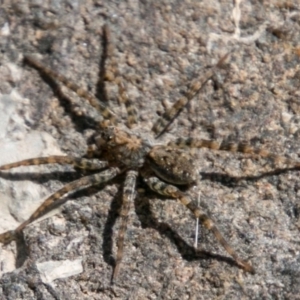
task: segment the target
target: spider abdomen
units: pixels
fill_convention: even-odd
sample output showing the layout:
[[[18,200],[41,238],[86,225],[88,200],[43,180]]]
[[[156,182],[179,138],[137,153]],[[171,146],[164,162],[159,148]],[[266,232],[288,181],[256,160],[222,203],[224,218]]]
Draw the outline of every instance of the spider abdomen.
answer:
[[[193,157],[185,150],[168,146],[154,146],[151,150],[147,156],[147,160],[151,168],[155,173],[159,177],[167,182],[179,185],[183,185],[190,184],[196,181],[198,175],[197,174],[195,166]]]

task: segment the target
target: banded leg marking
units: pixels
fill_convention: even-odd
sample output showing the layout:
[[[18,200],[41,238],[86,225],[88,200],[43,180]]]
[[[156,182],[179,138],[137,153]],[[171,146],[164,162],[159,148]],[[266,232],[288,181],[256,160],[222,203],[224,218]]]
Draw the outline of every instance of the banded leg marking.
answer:
[[[123,201],[121,210],[120,214],[121,218],[121,224],[119,230],[117,241],[117,253],[115,265],[112,277],[112,283],[118,275],[120,268],[121,261],[123,256],[124,244],[126,232],[128,220],[128,214],[130,210],[130,206],[134,200],[135,192],[136,180],[138,173],[137,171],[130,170],[126,175],[123,191]]]
[[[126,109],[127,113],[127,125],[130,129],[131,128],[135,125],[133,124],[137,124],[137,116],[138,114],[134,104],[130,98],[128,96],[125,86],[123,82],[119,82],[118,85],[120,98],[121,102],[125,104]]]
[[[48,197],[35,211],[27,220],[22,223],[14,230],[8,231],[0,234],[0,243],[6,244],[10,242],[15,239],[16,234],[23,230],[26,226],[34,221],[43,215],[48,209],[54,203],[70,192],[83,187],[90,186],[103,183],[109,181],[121,172],[119,168],[111,168],[107,170],[100,173],[95,174],[83,177],[79,179],[67,184],[62,188],[53,194]]]
[[[18,167],[23,166],[41,165],[46,164],[68,164],[81,169],[94,170],[102,169],[108,166],[108,163],[105,161],[100,161],[96,159],[90,159],[80,158],[65,156],[52,156],[48,157],[42,157],[24,160],[4,165],[0,166],[0,171],[5,170],[7,170]]]
[[[201,92],[205,85],[213,76],[218,68],[219,68],[224,64],[230,54],[228,53],[222,57],[215,66],[208,71],[200,78],[198,78],[192,82],[186,95],[175,102],[172,107],[165,112],[162,117],[158,119],[152,128],[152,131],[156,134],[156,138],[162,135],[173,121],[181,112],[186,106],[195,96]]]
[[[124,104],[127,112],[127,127],[132,128],[137,122],[137,116],[138,114],[133,102],[128,96],[124,83],[120,75],[118,68],[118,64],[112,54],[114,46],[111,38],[111,34],[108,26],[106,24],[103,28],[103,33],[107,49],[107,55],[111,61],[106,71],[106,73],[103,79],[111,82],[115,82],[118,85],[119,101]]]
[[[198,139],[190,138],[186,139],[180,138],[176,140],[168,143],[168,146],[175,146],[181,148],[206,148],[216,150],[222,150],[232,152],[238,152],[246,154],[251,154],[259,156],[264,158],[271,159],[276,164],[280,163],[295,167],[300,167],[300,162],[283,156],[272,153],[265,149],[261,148],[255,148],[250,145],[246,143],[230,143],[225,141],[223,142],[219,142],[212,140]]]
[[[255,273],[254,269],[248,262],[241,260],[231,246],[230,246],[212,220],[203,212],[197,206],[192,200],[192,199],[179,190],[178,188],[172,185],[167,184],[163,182],[156,177],[149,177],[144,179],[147,185],[154,191],[162,195],[168,196],[173,198],[178,199],[193,213],[196,218],[199,218],[200,222],[209,230],[213,233],[218,242],[222,245],[229,255],[234,259],[237,264],[246,271],[250,273]]]

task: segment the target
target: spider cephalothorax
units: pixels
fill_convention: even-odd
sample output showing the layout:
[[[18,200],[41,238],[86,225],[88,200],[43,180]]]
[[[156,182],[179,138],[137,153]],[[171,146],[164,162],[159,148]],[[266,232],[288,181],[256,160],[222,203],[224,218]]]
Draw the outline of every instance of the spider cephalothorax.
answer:
[[[148,140],[145,140],[135,134],[125,131],[106,122],[104,127],[102,123],[102,133],[94,139],[101,153],[101,157],[113,165],[123,166],[126,168],[140,168],[146,165],[160,178],[170,183],[181,185],[185,185],[194,182],[199,178],[199,174],[197,174],[192,155],[185,150],[172,146],[159,145],[151,146]]]
[[[148,141],[144,140],[136,134],[130,133],[120,128],[114,126],[109,123],[105,122],[105,125],[102,124],[101,129],[101,135],[97,136],[95,140],[97,146],[102,155],[100,156],[104,159],[108,161],[112,164],[116,164],[119,166],[123,166],[127,168],[139,168],[143,166],[145,162],[145,158],[151,148],[151,146]]]

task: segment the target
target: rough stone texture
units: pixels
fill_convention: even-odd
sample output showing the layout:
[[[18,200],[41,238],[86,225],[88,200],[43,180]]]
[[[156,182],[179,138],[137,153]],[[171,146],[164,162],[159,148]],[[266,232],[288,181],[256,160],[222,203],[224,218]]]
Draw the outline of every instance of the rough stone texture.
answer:
[[[67,154],[82,155],[86,149],[86,141],[93,129],[95,112],[85,102],[66,90],[64,94],[72,100],[57,98],[54,92],[37,71],[22,63],[24,53],[36,54],[46,64],[95,93],[102,51],[101,32],[104,23],[109,24],[114,44],[113,56],[126,83],[129,95],[140,112],[140,129],[149,128],[155,119],[180,96],[190,81],[207,67],[211,66],[225,53],[232,50],[229,68],[220,71],[218,75],[181,115],[164,139],[183,136],[212,137],[217,139],[244,140],[296,159],[300,146],[299,113],[300,8],[296,1],[116,1],[19,1],[3,0],[0,12],[0,83],[1,103],[11,114],[7,123],[1,119],[1,145],[5,145],[12,153],[3,164],[14,158],[21,159],[29,147],[35,148],[38,140],[26,141],[28,135],[38,133],[44,146],[40,153],[55,154],[59,151]],[[89,189],[70,195],[58,214],[28,227],[24,232],[24,241],[17,245],[0,246],[1,264],[0,299],[267,299],[300,299],[299,170],[271,172],[277,168],[265,160],[238,155],[203,150],[197,163],[202,177],[199,189],[190,188],[190,193],[195,199],[201,190],[201,206],[209,211],[226,237],[242,258],[249,259],[257,271],[256,275],[246,274],[238,268],[207,231],[200,228],[199,248],[203,251],[195,255],[193,248],[195,221],[189,212],[178,202],[156,196],[139,179],[139,192],[132,208],[121,272],[115,285],[110,285],[115,247],[115,238],[119,222],[117,215],[121,203],[122,177],[107,186]],[[67,182],[81,176],[70,168],[44,166],[25,169],[27,180],[33,181],[42,192],[33,200],[38,201]],[[33,187],[24,184],[7,192],[6,187],[19,181],[24,183],[24,174],[16,171],[13,175],[1,174],[1,224],[5,212],[12,214],[7,202],[24,201],[32,195]],[[50,267],[58,261],[67,262],[74,261],[75,271],[64,270],[74,276],[45,281],[38,267],[47,261]],[[124,109],[117,108],[116,87],[110,83],[107,88],[111,106],[124,118]],[[8,110],[13,93],[23,100]],[[25,148],[13,150],[15,143],[22,142]],[[13,211],[14,222],[21,221],[17,211]],[[51,143],[45,143],[45,132],[51,137]],[[78,264],[82,259],[83,273]],[[39,204],[33,202],[32,211]]]

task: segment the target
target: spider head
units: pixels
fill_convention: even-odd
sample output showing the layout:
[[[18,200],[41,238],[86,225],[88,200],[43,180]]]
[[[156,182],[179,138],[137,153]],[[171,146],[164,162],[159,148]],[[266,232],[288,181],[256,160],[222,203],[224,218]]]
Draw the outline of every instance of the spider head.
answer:
[[[96,144],[99,149],[99,150],[110,149],[111,149],[117,146],[116,135],[116,127],[112,124],[110,120],[105,120],[100,123],[101,132],[100,134],[96,136],[95,140]]]
[[[101,134],[95,138],[96,144],[102,154],[103,158],[113,163],[117,163],[119,165],[123,165],[127,167],[131,167],[135,168],[143,165],[145,157],[150,148],[147,142],[143,141],[143,139],[136,135],[128,132],[125,130],[115,126],[110,125],[105,127],[102,127]]]

